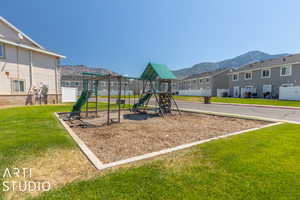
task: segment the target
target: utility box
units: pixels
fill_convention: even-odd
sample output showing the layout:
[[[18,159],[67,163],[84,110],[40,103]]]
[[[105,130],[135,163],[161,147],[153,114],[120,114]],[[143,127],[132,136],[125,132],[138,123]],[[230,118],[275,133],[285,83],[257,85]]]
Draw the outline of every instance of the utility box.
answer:
[[[204,96],[204,104],[210,104],[211,103],[210,100],[211,97],[207,96]]]
[[[119,99],[121,100],[117,99],[116,102],[116,104],[119,104],[117,105],[121,104],[125,104],[125,100],[123,99]]]

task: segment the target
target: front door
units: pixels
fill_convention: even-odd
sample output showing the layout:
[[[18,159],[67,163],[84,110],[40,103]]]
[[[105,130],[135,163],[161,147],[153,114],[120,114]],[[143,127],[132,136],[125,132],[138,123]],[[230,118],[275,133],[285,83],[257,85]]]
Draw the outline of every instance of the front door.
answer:
[[[240,95],[240,91],[239,86],[235,86],[234,88],[233,86],[233,97],[234,97],[238,98]]]
[[[272,85],[263,85],[263,93],[267,93],[267,92],[271,93],[272,91]]]
[[[263,94],[264,98],[270,98],[272,93],[272,85],[268,84],[269,85],[263,85],[263,86],[262,90],[263,88]]]

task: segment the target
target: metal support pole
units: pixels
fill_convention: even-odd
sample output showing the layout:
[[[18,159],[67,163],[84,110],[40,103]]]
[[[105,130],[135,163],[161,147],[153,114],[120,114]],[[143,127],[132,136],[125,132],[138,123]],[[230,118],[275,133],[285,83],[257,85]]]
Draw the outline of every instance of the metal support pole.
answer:
[[[86,107],[86,118],[88,118],[88,108],[89,104],[88,106],[89,102],[87,98]],[[88,93],[89,87],[89,80],[86,80],[86,89]]]
[[[131,102],[130,89],[130,87],[129,80],[127,86],[128,84],[128,91],[129,103],[128,101],[129,105],[129,109],[130,108]]]
[[[143,79],[142,84],[143,88],[142,93],[145,93],[145,81]]]
[[[124,83],[123,94],[124,102],[123,109],[126,103],[126,83]]]
[[[120,124],[120,117],[121,103],[121,77],[119,77],[119,83],[118,98],[118,121]]]
[[[134,87],[133,94],[133,106],[136,102],[135,97],[136,99],[136,92],[140,89],[138,88],[137,90],[136,83],[138,84],[139,83],[137,80],[137,83],[135,79],[134,81],[134,85],[133,89]]]
[[[96,116],[98,116],[98,88],[99,82],[97,79],[95,82],[94,88],[95,87],[96,102],[96,110],[95,108],[96,112]]]
[[[111,124],[110,123],[110,107],[111,93],[111,77],[110,74],[107,78],[108,92],[108,97],[107,112],[107,125]]]

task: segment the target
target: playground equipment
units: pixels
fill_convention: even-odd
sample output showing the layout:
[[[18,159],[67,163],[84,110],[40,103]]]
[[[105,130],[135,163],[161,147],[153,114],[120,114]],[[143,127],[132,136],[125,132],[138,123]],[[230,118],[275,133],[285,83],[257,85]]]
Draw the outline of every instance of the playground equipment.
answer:
[[[136,112],[142,110],[146,106],[147,106],[152,96],[154,96],[158,107],[158,111],[162,116],[166,114],[172,113],[172,109],[180,113],[178,106],[172,95],[172,80],[176,80],[176,76],[170,71],[166,65],[160,64],[149,63],[144,71],[141,76],[139,80],[143,80],[143,92],[141,97],[137,103],[133,105],[132,110]],[[175,105],[175,109],[172,108],[172,105]]]
[[[123,109],[125,105],[125,99],[126,97],[130,98],[130,96],[126,94],[126,87],[128,84],[128,78],[124,77],[120,75],[104,74],[85,72],[83,72],[83,89],[81,94],[77,101],[73,106],[72,110],[69,116],[69,120],[80,120],[83,124],[82,117],[82,112],[85,112],[85,117],[88,118],[90,113],[95,113],[94,117],[97,117],[100,111],[106,111],[106,124],[108,125],[114,122],[120,122],[120,118],[121,104],[123,104]],[[105,83],[107,94],[107,100],[105,105],[99,103],[99,98],[98,89],[101,82]],[[116,96],[116,104],[112,103],[111,91],[114,86],[115,89],[116,84],[112,87],[112,82],[117,83],[117,89],[118,93]],[[117,118],[110,117],[112,112],[118,112]],[[112,106],[117,106],[117,109],[112,109]],[[81,111],[83,107],[85,107],[85,111]],[[123,97],[122,95],[122,91],[124,91]]]
[[[101,114],[106,114],[106,119],[105,124],[109,125],[115,122],[120,122],[121,118],[121,109],[128,107],[130,111],[137,112],[145,112],[150,110],[154,110],[159,114],[163,116],[167,114],[171,114],[174,110],[180,113],[177,105],[172,95],[171,86],[172,80],[176,79],[175,75],[164,65],[160,64],[149,63],[140,78],[126,77],[119,75],[84,72],[82,73],[83,77],[83,89],[81,94],[77,101],[73,106],[72,110],[67,120],[80,120],[83,127],[88,127],[82,120],[83,117],[82,112],[84,112],[87,119],[90,113],[94,113],[93,117],[97,117],[101,110]],[[98,91],[100,83],[105,83],[107,94],[104,95],[107,96],[106,104],[100,104]],[[112,104],[112,93],[111,95],[112,88],[116,89],[117,86],[117,95],[114,95],[116,100],[116,104]],[[155,97],[155,104],[148,108],[151,97]],[[126,93],[131,89],[133,89],[133,104],[131,104],[131,93]],[[111,113],[114,113],[117,112],[117,117],[112,117]],[[141,93],[140,82],[142,82],[142,91]],[[112,106],[117,106],[117,108],[112,110]],[[139,97],[137,103],[135,97]],[[175,109],[171,106],[175,104]],[[120,108],[122,104],[124,108]],[[85,107],[85,111],[81,110]],[[102,102],[104,98],[101,98]]]

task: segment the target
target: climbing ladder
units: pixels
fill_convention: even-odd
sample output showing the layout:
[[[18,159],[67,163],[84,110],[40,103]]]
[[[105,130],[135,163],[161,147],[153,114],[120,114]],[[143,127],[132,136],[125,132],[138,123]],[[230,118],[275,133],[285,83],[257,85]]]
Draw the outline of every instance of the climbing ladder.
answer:
[[[166,114],[171,114],[173,109],[175,111],[177,111],[180,115],[180,112],[178,106],[171,93],[167,92],[165,93],[160,93],[158,94],[159,98],[159,102],[158,103],[160,110],[161,113],[165,115]],[[172,104],[176,105],[175,106],[175,109],[172,108]]]
[[[159,102],[158,103],[160,107],[161,112],[165,113],[163,114],[171,113],[171,108],[172,104],[170,96],[168,93],[160,93],[158,94],[159,98]]]

